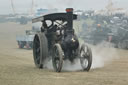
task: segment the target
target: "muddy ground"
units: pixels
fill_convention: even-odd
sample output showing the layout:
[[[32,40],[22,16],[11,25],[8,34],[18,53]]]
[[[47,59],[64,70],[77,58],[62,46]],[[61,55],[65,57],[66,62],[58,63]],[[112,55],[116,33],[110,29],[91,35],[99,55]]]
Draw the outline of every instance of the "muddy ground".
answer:
[[[113,53],[113,49],[112,51],[110,50],[111,48],[104,49],[100,49],[94,50],[93,51],[98,54],[98,53],[102,52],[101,54],[100,57],[107,57],[109,54],[109,57],[114,57],[113,59],[111,58],[107,60],[107,63],[104,59],[102,63],[104,65],[98,66],[94,65],[94,68],[89,71],[90,72],[76,71],[62,71],[61,73],[57,73],[55,72],[51,69],[39,69],[35,67],[33,60],[32,50],[20,49],[19,50],[17,44],[16,39],[16,35],[20,33],[20,34],[24,33],[24,30],[29,29],[31,29],[31,25],[30,23],[26,25],[20,25],[16,23],[13,23],[10,22],[6,23],[0,23],[0,85],[128,85],[128,50],[114,49],[114,55]],[[98,56],[94,54],[93,57],[94,57]],[[96,65],[98,62],[97,60]],[[105,52],[103,53],[102,51],[103,51]]]

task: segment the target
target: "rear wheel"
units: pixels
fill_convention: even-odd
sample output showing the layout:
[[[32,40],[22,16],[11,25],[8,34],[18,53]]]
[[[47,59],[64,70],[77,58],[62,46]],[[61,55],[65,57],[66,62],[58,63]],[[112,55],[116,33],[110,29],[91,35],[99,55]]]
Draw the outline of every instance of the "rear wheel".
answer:
[[[83,44],[81,47],[80,52],[80,62],[83,69],[83,70],[88,71],[90,70],[92,63],[92,51],[91,50],[87,45]]]
[[[52,59],[53,67],[56,72],[60,72],[62,68],[63,62],[63,52],[61,47],[60,44],[55,44],[55,46],[53,48],[53,54]]]
[[[33,52],[34,60],[36,67],[41,68],[43,68],[44,60],[45,62],[46,57],[48,57],[48,48],[47,39],[44,33],[39,33],[35,35],[33,43]]]

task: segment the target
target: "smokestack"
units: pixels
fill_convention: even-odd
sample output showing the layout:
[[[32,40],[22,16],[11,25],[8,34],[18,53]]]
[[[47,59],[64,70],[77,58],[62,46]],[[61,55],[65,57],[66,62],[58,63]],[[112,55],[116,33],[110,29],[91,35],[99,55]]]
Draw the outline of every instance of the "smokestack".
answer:
[[[68,26],[68,30],[72,30],[73,28],[73,8],[68,8],[66,9],[67,15]]]

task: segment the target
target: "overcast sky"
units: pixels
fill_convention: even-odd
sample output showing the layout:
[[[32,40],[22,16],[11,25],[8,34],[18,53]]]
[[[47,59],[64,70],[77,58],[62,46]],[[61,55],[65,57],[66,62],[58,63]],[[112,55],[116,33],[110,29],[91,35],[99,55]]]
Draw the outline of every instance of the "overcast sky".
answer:
[[[34,5],[35,9],[38,8],[60,8],[58,9],[63,10],[68,7],[73,7],[75,9],[82,9],[86,10],[93,9],[99,10],[100,9],[105,9],[106,4],[107,6],[108,0],[34,0]],[[13,0],[14,5],[15,9],[16,12],[19,13],[25,13],[30,12],[32,0]],[[11,0],[0,0],[0,14],[5,14],[12,13],[11,2]],[[115,7],[128,9],[128,0],[113,0]]]

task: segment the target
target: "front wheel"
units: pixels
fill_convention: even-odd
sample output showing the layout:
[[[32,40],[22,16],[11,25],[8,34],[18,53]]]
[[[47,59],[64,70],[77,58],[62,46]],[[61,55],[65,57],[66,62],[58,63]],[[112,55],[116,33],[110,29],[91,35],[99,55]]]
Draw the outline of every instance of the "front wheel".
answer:
[[[84,71],[89,71],[91,67],[92,63],[92,51],[91,50],[87,45],[83,44],[80,49],[80,62],[82,67]]]
[[[55,44],[55,46],[53,48],[53,54],[52,59],[53,67],[56,72],[60,72],[62,68],[63,62],[63,52],[61,47],[60,44]]]

